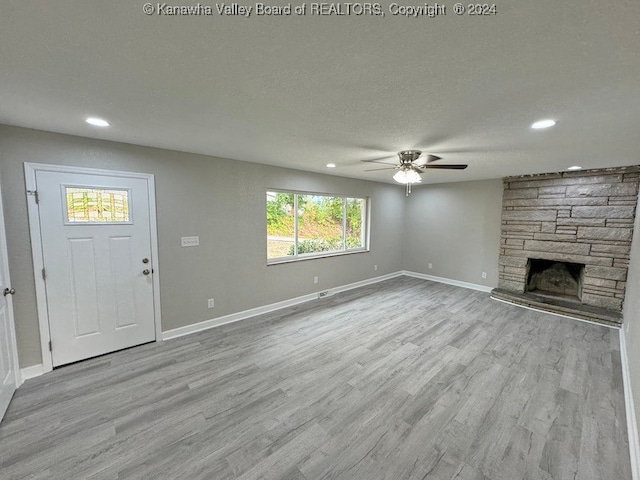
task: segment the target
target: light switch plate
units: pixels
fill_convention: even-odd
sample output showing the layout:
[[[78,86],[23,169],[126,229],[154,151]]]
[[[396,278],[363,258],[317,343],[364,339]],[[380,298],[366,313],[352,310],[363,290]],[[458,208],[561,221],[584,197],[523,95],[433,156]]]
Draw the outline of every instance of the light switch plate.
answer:
[[[199,236],[191,236],[189,237],[181,237],[181,246],[184,247],[190,247],[199,246]]]

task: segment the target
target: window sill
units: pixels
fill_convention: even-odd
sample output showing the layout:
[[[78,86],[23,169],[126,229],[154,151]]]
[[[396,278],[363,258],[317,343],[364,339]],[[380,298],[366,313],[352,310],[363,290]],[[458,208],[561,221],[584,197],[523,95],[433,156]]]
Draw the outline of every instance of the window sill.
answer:
[[[354,249],[354,250],[317,254],[311,254],[297,257],[272,259],[267,260],[267,266],[298,262],[303,261],[310,260],[333,257],[356,254],[363,253],[367,253],[371,250],[362,248],[364,249]]]

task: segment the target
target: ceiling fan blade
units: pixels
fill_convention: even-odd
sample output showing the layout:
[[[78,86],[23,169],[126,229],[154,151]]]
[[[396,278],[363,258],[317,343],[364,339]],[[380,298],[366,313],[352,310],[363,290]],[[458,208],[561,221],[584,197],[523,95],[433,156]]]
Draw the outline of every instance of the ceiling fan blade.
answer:
[[[437,161],[442,159],[442,157],[430,154],[425,154],[420,157],[420,159],[426,158],[426,164]]]
[[[381,157],[373,159],[360,160],[361,162],[368,163],[374,163],[391,164],[382,160],[391,159],[394,157],[388,156],[384,156],[386,157]]]
[[[415,171],[421,174],[426,172],[422,168],[424,167],[421,165],[413,165],[412,168]]]
[[[461,170],[465,169],[469,166],[465,164],[461,164],[435,165],[427,164],[425,165],[421,165],[421,168],[432,169],[442,169]]]
[[[388,167],[382,168],[368,169],[363,170],[365,171],[375,171],[384,170],[397,169],[400,167],[394,166],[390,166]]]
[[[369,163],[375,163],[390,166],[394,166],[397,164],[382,161],[372,160],[369,161],[361,160],[362,162]]]

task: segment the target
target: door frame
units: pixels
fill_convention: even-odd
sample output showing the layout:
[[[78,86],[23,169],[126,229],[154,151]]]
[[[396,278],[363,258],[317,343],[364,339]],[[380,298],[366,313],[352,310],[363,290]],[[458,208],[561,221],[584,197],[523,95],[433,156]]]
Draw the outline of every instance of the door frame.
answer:
[[[36,193],[37,188],[36,173],[40,171],[75,174],[83,174],[109,176],[140,179],[146,180],[148,189],[148,198],[150,219],[151,251],[154,273],[152,277],[155,332],[155,340],[159,342],[162,338],[159,269],[155,183],[155,176],[151,174],[59,165],[24,162],[29,226],[35,283],[43,372],[49,372],[53,370],[53,358],[48,346],[51,339],[45,281],[42,277],[44,262],[39,210],[36,200]]]
[[[12,349],[11,358],[13,362],[14,376],[14,380],[16,389],[23,383],[18,354],[14,312],[13,309],[13,295],[6,296],[7,307],[7,319],[10,337],[8,341]],[[2,242],[2,248],[0,248],[2,252],[4,268],[3,277],[7,283],[5,286],[11,287],[9,259],[6,238],[6,225],[4,215],[2,196],[0,190],[0,242]],[[0,420],[2,420],[2,413],[0,410]]]

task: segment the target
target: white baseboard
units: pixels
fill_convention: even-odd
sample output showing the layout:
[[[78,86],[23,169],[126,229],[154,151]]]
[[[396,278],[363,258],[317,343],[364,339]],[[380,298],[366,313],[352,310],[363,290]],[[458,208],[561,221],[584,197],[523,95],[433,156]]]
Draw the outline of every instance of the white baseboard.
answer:
[[[638,436],[638,430],[636,418],[635,407],[633,400],[633,394],[630,381],[631,380],[624,328],[620,328],[620,349],[625,403],[628,435],[629,447],[632,475],[632,480],[640,480],[640,444]]]
[[[223,325],[240,321],[259,315],[271,312],[317,299],[319,298],[319,293],[313,293],[283,301],[231,314],[166,331],[162,333],[162,340],[167,340],[206,330]],[[326,290],[328,296],[345,291],[397,277],[402,275],[402,272],[396,272],[391,274],[383,275]]]
[[[399,277],[403,275],[403,271],[399,271],[393,273],[379,276],[348,284],[330,289],[331,294],[335,294],[354,289],[388,280],[394,278]]]
[[[44,374],[44,368],[42,364],[38,364],[27,367],[21,369],[20,372],[21,379],[20,384],[24,383],[26,380],[37,377]]]
[[[314,293],[275,303],[227,315],[166,331],[162,332],[162,340],[167,340],[180,337],[223,325],[239,321],[259,315],[314,300],[318,298],[318,294]]]
[[[415,272],[405,270],[401,273],[404,275],[417,278],[461,287],[480,291],[485,292],[491,292],[494,288],[482,285],[441,277]]]

